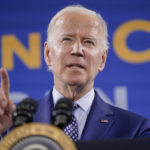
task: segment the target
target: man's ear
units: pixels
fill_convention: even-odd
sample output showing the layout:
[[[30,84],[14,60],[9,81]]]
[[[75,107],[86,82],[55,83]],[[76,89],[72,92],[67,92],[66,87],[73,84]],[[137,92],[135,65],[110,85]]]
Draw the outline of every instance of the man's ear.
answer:
[[[47,40],[44,44],[44,57],[45,61],[48,66],[51,66],[51,62],[50,53],[50,49],[48,45],[48,44]]]
[[[102,72],[105,66],[106,61],[108,53],[108,50],[105,50],[103,53],[102,57],[101,58],[100,66],[99,67],[99,71]]]

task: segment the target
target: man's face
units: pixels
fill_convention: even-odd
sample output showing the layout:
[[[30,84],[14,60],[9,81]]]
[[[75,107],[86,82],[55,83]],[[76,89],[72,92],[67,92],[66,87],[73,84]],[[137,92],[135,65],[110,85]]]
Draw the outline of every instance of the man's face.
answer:
[[[107,56],[107,52],[103,52],[101,39],[103,35],[103,30],[101,24],[97,19],[97,18],[91,15],[84,14],[78,13],[66,13],[60,17],[55,23],[50,36],[50,42],[45,44],[45,58],[47,65],[51,66],[54,77],[55,86],[60,86],[57,84],[65,84],[73,86],[80,86],[89,85],[93,86],[93,82],[98,72],[103,70],[105,62]]]

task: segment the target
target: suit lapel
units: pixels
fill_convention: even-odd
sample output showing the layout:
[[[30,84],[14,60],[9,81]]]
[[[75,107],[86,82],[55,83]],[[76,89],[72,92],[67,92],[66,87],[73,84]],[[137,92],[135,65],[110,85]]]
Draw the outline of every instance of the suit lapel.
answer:
[[[36,112],[36,113],[33,120],[35,121],[33,122],[37,122],[49,124],[51,123],[51,113],[54,106],[53,104],[52,91],[50,91],[48,95],[47,95],[42,99],[38,101],[38,112]]]
[[[92,105],[91,110],[88,116],[86,124],[82,134],[81,139],[82,140],[104,139],[106,135],[106,134],[111,126],[113,122],[113,114],[109,107],[109,105],[104,102],[98,95],[95,91],[95,97]]]

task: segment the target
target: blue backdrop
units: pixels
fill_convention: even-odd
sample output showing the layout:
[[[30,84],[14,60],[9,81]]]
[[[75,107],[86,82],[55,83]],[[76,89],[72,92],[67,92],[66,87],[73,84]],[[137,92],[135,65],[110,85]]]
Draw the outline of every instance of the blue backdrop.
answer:
[[[95,87],[101,96],[108,102],[128,110],[136,112],[150,118],[150,42],[150,0],[125,0],[127,1],[118,0],[57,0],[0,0],[0,66],[7,68],[10,78],[10,97],[16,102],[27,96],[33,97],[34,99],[38,99],[44,96],[45,93],[53,87],[53,77],[51,73],[47,71],[47,68],[43,56],[43,50],[44,42],[46,39],[46,32],[48,24],[51,18],[55,13],[66,5],[75,4],[80,4],[101,13],[108,25],[109,39],[110,44],[109,53],[106,66],[103,72],[98,75],[95,82]]]

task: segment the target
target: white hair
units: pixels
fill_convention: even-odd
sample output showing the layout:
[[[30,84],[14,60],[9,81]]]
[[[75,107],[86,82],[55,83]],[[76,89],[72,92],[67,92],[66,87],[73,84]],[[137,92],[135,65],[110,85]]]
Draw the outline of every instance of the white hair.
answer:
[[[108,50],[109,46],[108,37],[107,25],[106,23],[100,14],[92,10],[86,8],[80,5],[70,5],[72,6],[68,6],[59,11],[51,20],[48,26],[47,33],[47,40],[49,44],[50,40],[50,36],[55,23],[59,18],[61,16],[65,14],[66,13],[70,12],[74,12],[88,14],[95,16],[101,23],[103,30],[102,42],[103,46],[103,51]]]

